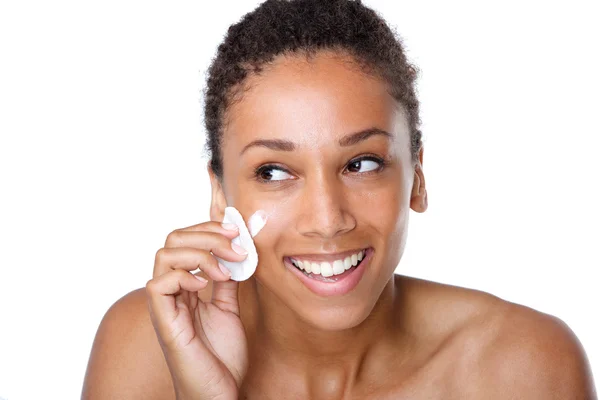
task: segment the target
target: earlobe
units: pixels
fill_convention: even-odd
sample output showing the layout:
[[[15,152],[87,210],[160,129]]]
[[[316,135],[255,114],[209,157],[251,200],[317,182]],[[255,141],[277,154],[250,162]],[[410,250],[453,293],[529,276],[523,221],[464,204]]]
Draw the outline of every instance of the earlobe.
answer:
[[[210,217],[212,221],[222,221],[224,217],[225,209],[227,205],[226,199],[224,193],[220,179],[217,177],[211,167],[209,162],[207,169],[210,177],[211,187],[211,198],[210,213]]]

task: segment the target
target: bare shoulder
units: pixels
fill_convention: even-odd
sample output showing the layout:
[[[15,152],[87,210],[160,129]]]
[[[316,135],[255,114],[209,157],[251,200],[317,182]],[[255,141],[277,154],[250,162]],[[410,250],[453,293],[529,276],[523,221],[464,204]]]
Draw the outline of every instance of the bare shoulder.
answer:
[[[561,319],[518,304],[502,301],[502,305],[490,318],[490,336],[482,345],[479,357],[479,363],[485,372],[481,374],[482,389],[488,391],[491,383],[503,382],[504,392],[496,392],[497,398],[505,398],[508,387],[514,395],[530,399],[575,399],[590,400],[598,398],[595,391],[590,367],[583,347],[574,333]],[[474,332],[481,331],[484,327],[474,327]]]
[[[170,376],[166,363],[151,322],[148,310],[145,289],[142,288],[129,293],[113,304],[104,317],[98,329],[93,345],[83,386],[82,399],[88,400],[114,398],[125,399],[164,399],[175,398]]]
[[[429,312],[435,328],[443,339],[444,349],[439,354],[452,392],[460,393],[460,398],[478,398],[495,399],[516,398],[539,399],[571,399],[592,400],[597,398],[589,364],[583,348],[573,331],[559,318],[501,299],[486,292],[411,278],[407,278],[406,286],[416,293],[413,301],[424,301],[422,312]]]

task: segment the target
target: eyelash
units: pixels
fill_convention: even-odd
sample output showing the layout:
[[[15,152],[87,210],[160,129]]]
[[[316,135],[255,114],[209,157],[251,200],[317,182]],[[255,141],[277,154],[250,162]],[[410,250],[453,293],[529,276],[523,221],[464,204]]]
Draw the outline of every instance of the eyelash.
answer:
[[[354,163],[364,161],[372,161],[378,163],[379,167],[375,170],[362,173],[357,173],[363,175],[377,173],[381,172],[385,168],[389,165],[388,161],[380,157],[373,155],[365,155],[353,159],[349,161],[346,165],[345,170],[349,167],[348,166]],[[281,180],[277,180],[275,181],[262,178],[261,176],[265,171],[277,169],[291,175],[290,171],[277,164],[265,164],[255,169],[254,175],[257,181],[264,183],[281,183]]]

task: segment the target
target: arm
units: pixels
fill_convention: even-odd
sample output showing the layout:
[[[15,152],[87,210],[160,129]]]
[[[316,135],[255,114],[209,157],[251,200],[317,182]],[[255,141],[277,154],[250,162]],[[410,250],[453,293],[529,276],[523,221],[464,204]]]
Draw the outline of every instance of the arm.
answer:
[[[139,289],[128,294],[119,300],[108,310],[99,327],[93,345],[83,386],[82,399],[88,400],[115,398],[124,399],[174,399],[175,397],[170,375],[149,316],[145,290]]]

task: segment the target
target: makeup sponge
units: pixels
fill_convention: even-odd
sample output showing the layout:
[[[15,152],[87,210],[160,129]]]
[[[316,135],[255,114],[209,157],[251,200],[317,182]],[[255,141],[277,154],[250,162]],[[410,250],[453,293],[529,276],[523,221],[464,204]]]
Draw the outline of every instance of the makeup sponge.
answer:
[[[232,262],[221,259],[217,257],[220,263],[224,265],[231,273],[231,279],[237,281],[244,281],[251,277],[255,271],[258,263],[258,254],[251,235],[241,214],[235,207],[226,207],[223,223],[231,223],[236,225],[239,230],[239,235],[232,240],[232,242],[244,248],[248,253],[247,257],[241,262]]]

